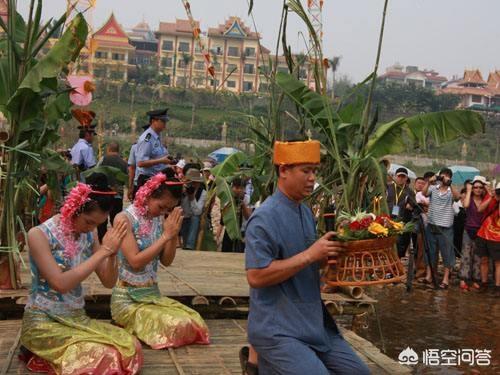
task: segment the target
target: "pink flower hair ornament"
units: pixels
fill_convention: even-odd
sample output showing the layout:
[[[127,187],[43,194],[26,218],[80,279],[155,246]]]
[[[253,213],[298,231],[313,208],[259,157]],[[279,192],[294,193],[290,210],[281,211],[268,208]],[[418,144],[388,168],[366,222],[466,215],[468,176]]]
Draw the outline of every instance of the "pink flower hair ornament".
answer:
[[[74,217],[77,215],[84,204],[90,201],[89,194],[110,195],[116,195],[116,192],[112,191],[94,191],[88,184],[78,183],[70,192],[66,198],[63,205],[60,210],[60,228],[64,242],[64,253],[66,257],[73,258],[78,251],[78,245],[75,239]]]
[[[139,235],[150,235],[152,228],[152,224],[151,220],[146,220],[147,208],[147,200],[156,189],[162,184],[179,186],[185,184],[180,181],[167,181],[167,178],[165,174],[160,172],[155,175],[148,180],[144,185],[139,188],[135,196],[134,201],[134,208],[136,212],[140,215],[139,226]]]
[[[147,208],[146,204],[147,200],[151,195],[162,183],[166,182],[167,178],[166,175],[160,172],[148,179],[144,185],[139,188],[135,196],[134,201],[134,206],[139,214],[144,217],[147,213]]]

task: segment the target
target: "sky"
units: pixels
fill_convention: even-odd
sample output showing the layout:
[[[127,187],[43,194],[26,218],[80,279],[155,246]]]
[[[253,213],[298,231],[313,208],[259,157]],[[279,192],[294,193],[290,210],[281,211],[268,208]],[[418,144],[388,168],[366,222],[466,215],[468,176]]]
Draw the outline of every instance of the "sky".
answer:
[[[389,0],[379,73],[384,72],[386,67],[398,62],[403,65],[415,65],[422,69],[433,69],[450,79],[454,75],[462,76],[464,69],[479,69],[486,80],[489,72],[500,68],[500,28],[497,23],[500,12],[500,0]],[[355,82],[362,80],[373,70],[383,7],[383,0],[324,0],[323,15],[323,49],[325,57],[342,56],[337,74],[349,76]],[[178,18],[187,19],[182,0],[96,0],[97,4],[92,17],[94,29],[98,29],[113,12],[123,27],[131,27],[144,19],[156,30],[160,21],[171,22]],[[240,16],[245,23],[253,28],[252,22],[247,13],[247,0],[190,0],[193,16],[200,20],[202,32],[223,22],[228,16]],[[254,14],[257,30],[261,33],[263,46],[275,50],[283,0],[254,0]],[[305,51],[304,34],[307,40],[307,30],[295,14],[289,14],[288,39],[293,52]],[[66,10],[66,0],[44,0],[44,19],[58,16]],[[27,13],[28,0],[17,0],[23,14]],[[308,1],[303,0],[304,7]]]

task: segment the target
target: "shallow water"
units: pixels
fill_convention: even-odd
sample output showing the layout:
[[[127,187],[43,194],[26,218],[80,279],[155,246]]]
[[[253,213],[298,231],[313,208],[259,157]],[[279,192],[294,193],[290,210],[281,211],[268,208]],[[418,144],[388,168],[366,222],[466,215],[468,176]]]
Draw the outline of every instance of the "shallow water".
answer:
[[[417,365],[412,366],[415,374],[500,374],[500,295],[491,290],[481,293],[472,291],[463,293],[456,285],[451,285],[448,290],[435,290],[415,285],[412,293],[407,293],[404,284],[385,287],[372,287],[365,290],[372,298],[379,300],[376,307],[381,326],[387,356],[397,360],[400,352],[410,346],[420,357]],[[458,366],[424,366],[422,362],[422,352],[427,349],[453,350],[460,349],[491,349],[491,366],[472,366],[465,364]],[[368,327],[356,332],[382,349],[382,342],[377,325],[376,315],[372,313],[368,320]]]

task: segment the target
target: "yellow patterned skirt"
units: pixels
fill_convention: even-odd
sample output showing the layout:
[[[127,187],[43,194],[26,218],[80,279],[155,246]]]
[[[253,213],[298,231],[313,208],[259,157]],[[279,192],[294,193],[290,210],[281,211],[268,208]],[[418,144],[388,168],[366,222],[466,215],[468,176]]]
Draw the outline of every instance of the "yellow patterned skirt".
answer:
[[[153,349],[173,348],[191,344],[209,344],[209,333],[206,325],[202,318],[197,312],[175,300],[161,296],[158,287],[156,285],[149,287],[122,287],[116,286],[113,290],[111,301],[111,313],[114,321],[128,332],[134,335]]]
[[[21,338],[21,344],[31,352],[48,363],[56,374],[137,374],[143,362],[142,349],[139,341],[134,337],[121,328],[89,318],[82,309],[68,316],[51,315],[40,310],[25,310],[23,318]]]

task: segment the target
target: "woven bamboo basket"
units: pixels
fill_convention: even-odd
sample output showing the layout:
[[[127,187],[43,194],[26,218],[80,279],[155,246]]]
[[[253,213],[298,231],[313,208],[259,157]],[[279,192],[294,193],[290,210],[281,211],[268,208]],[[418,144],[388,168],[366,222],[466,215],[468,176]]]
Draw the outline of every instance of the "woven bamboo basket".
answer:
[[[401,282],[405,274],[404,268],[401,263],[394,248],[397,237],[387,237],[364,240],[350,241],[346,243],[347,247],[335,260],[328,260],[329,268],[323,280],[330,286],[360,286],[382,284],[388,283]]]

